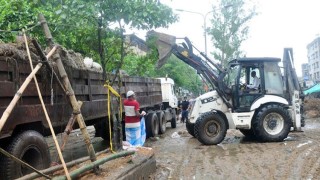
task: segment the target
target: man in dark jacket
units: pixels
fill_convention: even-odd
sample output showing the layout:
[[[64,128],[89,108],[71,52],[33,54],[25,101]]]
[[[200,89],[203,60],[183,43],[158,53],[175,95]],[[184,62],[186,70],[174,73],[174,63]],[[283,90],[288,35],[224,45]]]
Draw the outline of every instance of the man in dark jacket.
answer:
[[[188,100],[187,102],[187,97],[184,97],[184,102],[183,100],[181,104],[180,105],[181,110],[182,108],[182,113],[181,122],[183,123],[187,121],[188,116],[189,102]]]

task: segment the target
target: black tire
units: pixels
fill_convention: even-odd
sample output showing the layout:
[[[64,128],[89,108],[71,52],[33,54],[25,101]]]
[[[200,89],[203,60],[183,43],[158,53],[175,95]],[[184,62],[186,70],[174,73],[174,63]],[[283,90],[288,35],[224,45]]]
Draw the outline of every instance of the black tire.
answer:
[[[223,118],[221,116],[214,112],[209,112],[202,114],[197,120],[195,124],[194,129],[195,136],[199,141],[205,145],[214,145],[218,144],[223,141],[224,137],[226,136],[227,130],[227,125]]]
[[[277,142],[282,141],[288,136],[290,129],[292,125],[291,117],[289,114],[288,110],[282,106],[278,104],[270,104],[261,108],[257,113],[253,123],[253,130],[255,135],[259,141],[266,142]]]
[[[303,116],[304,112],[304,108],[302,104],[300,107],[301,121],[301,127],[305,127],[305,117]]]
[[[166,119],[163,111],[159,111],[156,113],[159,121],[159,134],[164,134],[166,131]]]
[[[154,137],[158,135],[159,127],[158,117],[157,117],[156,113],[152,112],[150,113],[148,113],[146,120],[146,134],[147,138],[150,137]]]
[[[176,128],[177,118],[176,114],[176,110],[174,109],[172,109],[172,115],[171,124],[171,128]]]
[[[196,125],[194,123],[190,123],[188,119],[186,122],[186,128],[189,134],[193,136],[194,137],[195,137],[194,126]]]
[[[240,131],[243,135],[247,137],[251,137],[251,138],[255,136],[253,130],[251,129],[240,129]]]
[[[8,153],[9,153],[39,170],[44,169],[49,167],[51,162],[49,148],[44,138],[41,134],[36,131],[30,130],[21,133],[15,136],[9,144],[6,149]],[[26,167],[6,157],[2,157],[1,168],[1,179],[15,179],[17,178],[33,172]]]

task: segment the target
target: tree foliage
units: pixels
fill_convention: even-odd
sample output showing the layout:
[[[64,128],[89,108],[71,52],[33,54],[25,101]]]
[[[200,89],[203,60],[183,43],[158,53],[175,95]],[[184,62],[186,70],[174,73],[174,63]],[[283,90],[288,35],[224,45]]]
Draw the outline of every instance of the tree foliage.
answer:
[[[247,39],[247,36],[249,31],[249,27],[247,23],[256,15],[255,7],[246,10],[245,5],[246,5],[244,0],[221,0],[219,6],[213,6],[212,17],[211,21],[212,27],[207,29],[208,34],[212,36],[211,40],[216,50],[212,53],[215,59],[220,60],[224,68],[230,59],[239,57],[243,55],[243,53],[240,49],[242,42]]]
[[[0,33],[0,40],[6,42],[14,41],[17,33],[23,28],[30,28],[27,35],[37,38],[45,46],[45,39],[41,28],[38,23],[38,13],[44,14],[55,42],[67,48],[79,52],[84,56],[92,57],[96,61],[101,63],[106,71],[110,72],[120,68],[125,70],[131,75],[137,76],[160,77],[167,75],[175,80],[176,85],[195,92],[199,92],[201,88],[201,81],[194,70],[176,58],[172,58],[163,68],[159,69],[154,68],[157,58],[157,52],[154,48],[145,56],[138,56],[127,50],[124,40],[125,29],[130,28],[134,28],[146,30],[162,27],[167,27],[172,23],[176,21],[177,17],[173,14],[172,9],[156,1],[134,0],[92,0],[88,1],[84,0],[70,0],[58,1],[36,0],[29,1],[21,0],[0,0],[0,30],[6,30],[8,32]],[[9,32],[14,30],[18,31],[15,33]]]
[[[0,0],[0,7],[1,11],[0,18],[0,29],[9,31],[16,30],[20,30],[26,26],[30,25],[34,25],[38,23],[37,17],[38,13],[43,13],[48,21],[53,36],[56,42],[67,48],[81,53],[85,56],[90,56],[104,64],[104,69],[111,70],[118,66],[125,55],[123,34],[125,33],[124,29],[125,25],[132,28],[147,29],[162,27],[166,27],[177,20],[177,16],[173,14],[172,9],[156,1],[133,0],[129,1],[125,0],[92,0],[88,1],[84,0],[71,0],[57,1],[35,0],[31,1],[17,0],[8,1],[4,0]],[[2,33],[0,37],[3,42],[13,41],[15,34],[7,33],[4,36]],[[29,32],[33,36],[43,41],[43,35],[40,28]]]
[[[157,70],[157,75],[160,77],[164,77],[168,75],[168,77],[170,77],[175,81],[176,85],[177,86],[181,87],[190,91],[196,94],[197,95],[203,92],[203,86],[202,81],[200,78],[197,74],[196,70],[191,67],[176,57],[175,56],[171,56],[166,64],[164,64],[161,68]]]

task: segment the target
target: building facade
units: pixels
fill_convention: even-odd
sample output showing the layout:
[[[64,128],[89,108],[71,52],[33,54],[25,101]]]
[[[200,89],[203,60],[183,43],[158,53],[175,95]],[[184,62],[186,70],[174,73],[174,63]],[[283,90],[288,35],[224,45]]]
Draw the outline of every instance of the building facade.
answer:
[[[317,83],[319,83],[320,81],[320,37],[316,37],[312,42],[307,45],[307,47],[308,55],[307,53],[308,59],[308,67],[307,72],[308,70],[308,76],[309,80],[311,80]],[[303,76],[304,78],[304,75]]]
[[[308,63],[304,63],[301,65],[302,75],[302,80],[304,81],[308,81],[310,79],[309,74],[309,67]]]

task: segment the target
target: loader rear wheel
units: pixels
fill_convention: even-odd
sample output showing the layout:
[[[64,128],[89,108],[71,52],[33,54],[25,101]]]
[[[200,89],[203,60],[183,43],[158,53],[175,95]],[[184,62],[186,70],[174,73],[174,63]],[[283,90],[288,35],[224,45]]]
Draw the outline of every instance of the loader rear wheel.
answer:
[[[155,137],[157,134],[158,136],[159,126],[158,118],[156,114],[157,113],[152,112],[150,113],[148,113],[146,120],[146,134],[147,138],[150,137]]]
[[[218,144],[223,141],[223,140],[226,135],[227,129],[227,125],[223,118],[221,116],[214,112],[208,112],[203,114],[197,119],[197,120],[194,127],[195,137],[202,143],[206,145],[214,145]]]
[[[189,122],[189,120],[186,120],[186,128],[188,132],[188,133],[194,137],[195,137],[194,126],[196,125],[193,123]]]
[[[157,111],[157,115],[159,122],[159,132],[160,134],[164,134],[166,130],[166,119],[164,115],[164,112],[163,111],[159,111],[158,113]]]
[[[9,144],[10,145],[6,148],[7,152],[27,163],[33,167],[39,170],[44,169],[49,167],[50,163],[50,154],[48,146],[44,138],[41,134],[36,131],[29,130],[21,133],[15,136]],[[2,157],[1,166],[1,177],[5,179],[15,179],[30,173],[33,171],[22,165],[14,161],[7,157]]]
[[[174,109],[172,109],[172,115],[171,124],[171,128],[176,128],[176,123],[177,119],[176,114],[176,110]]]
[[[263,107],[258,111],[256,115],[255,120],[253,123],[253,129],[255,136],[256,134],[257,139],[263,142],[277,142],[282,141],[288,136],[292,123],[291,118],[287,109],[286,109],[282,106],[278,104],[270,104]]]

